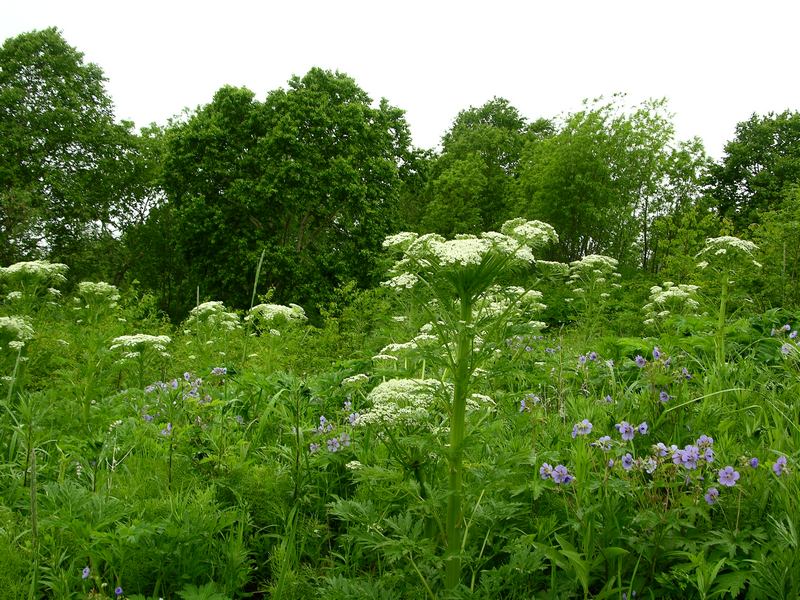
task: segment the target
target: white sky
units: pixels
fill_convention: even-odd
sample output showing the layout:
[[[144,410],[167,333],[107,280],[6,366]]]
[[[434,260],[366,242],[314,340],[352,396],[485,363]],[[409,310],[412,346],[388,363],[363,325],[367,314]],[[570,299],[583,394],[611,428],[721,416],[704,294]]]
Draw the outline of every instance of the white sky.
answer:
[[[313,66],[346,72],[375,100],[384,97],[405,111],[416,146],[433,148],[461,109],[480,105],[495,96],[505,97],[529,120],[578,110],[583,99],[626,91],[630,102],[667,97],[680,138],[701,137],[710,155],[721,157],[723,144],[734,136],[734,126],[754,113],[800,109],[800,0],[549,0],[461,2],[429,0],[361,1],[285,0],[281,2],[232,0],[203,1],[147,0],[4,0],[0,9],[0,40],[53,25],[60,29],[68,42],[103,69],[118,116],[142,126],[154,121],[161,124],[184,108],[208,103],[217,89],[226,84],[247,86],[262,100],[268,91],[283,86],[292,75],[303,75]]]

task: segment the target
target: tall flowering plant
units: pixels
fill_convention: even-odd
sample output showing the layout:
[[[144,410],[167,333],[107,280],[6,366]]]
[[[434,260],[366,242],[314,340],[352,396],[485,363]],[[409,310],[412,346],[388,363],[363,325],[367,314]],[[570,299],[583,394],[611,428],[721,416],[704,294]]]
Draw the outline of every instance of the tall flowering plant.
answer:
[[[424,292],[432,301],[421,304],[430,313],[431,333],[438,337],[441,349],[438,358],[447,377],[452,380],[452,394],[449,408],[448,488],[449,492],[445,525],[446,547],[445,585],[452,590],[461,579],[461,547],[463,535],[462,497],[464,440],[466,431],[465,418],[476,369],[494,351],[490,340],[498,338],[497,332],[525,320],[531,328],[539,329],[543,324],[530,320],[531,312],[541,307],[538,292],[507,284],[514,273],[535,265],[534,249],[558,240],[555,230],[546,223],[519,218],[504,223],[500,232],[492,231],[477,235],[459,235],[449,240],[437,234],[420,235],[403,231],[384,240],[384,246],[397,254],[398,258],[390,270],[391,278],[384,284],[404,293]]]
[[[719,278],[721,287],[716,336],[716,357],[718,366],[725,362],[725,334],[724,330],[727,319],[727,307],[730,287],[735,281],[735,277],[746,269],[761,268],[761,264],[753,258],[759,247],[752,242],[731,236],[722,236],[714,238],[708,238],[704,247],[696,256],[701,261],[696,265],[699,269],[711,272]]]

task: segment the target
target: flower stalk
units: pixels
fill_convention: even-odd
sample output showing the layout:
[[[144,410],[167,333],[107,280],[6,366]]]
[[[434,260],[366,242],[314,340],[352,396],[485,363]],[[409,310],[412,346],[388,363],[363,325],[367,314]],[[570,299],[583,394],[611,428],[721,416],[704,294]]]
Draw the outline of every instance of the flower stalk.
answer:
[[[461,572],[462,509],[463,459],[463,446],[465,435],[466,400],[469,394],[473,337],[470,333],[472,329],[472,300],[463,293],[460,298],[460,327],[458,333],[454,380],[454,392],[450,426],[450,448],[448,464],[449,472],[449,491],[446,520],[447,547],[446,552],[446,587],[451,590],[459,584]]]

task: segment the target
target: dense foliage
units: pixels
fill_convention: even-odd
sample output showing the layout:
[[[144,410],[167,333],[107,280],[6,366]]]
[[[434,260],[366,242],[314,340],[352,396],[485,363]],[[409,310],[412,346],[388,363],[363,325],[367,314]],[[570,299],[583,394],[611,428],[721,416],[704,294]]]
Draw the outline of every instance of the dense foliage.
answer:
[[[402,111],[371,99],[347,75],[314,69],[258,101],[250,90],[223,86],[208,104],[159,128],[115,124],[101,73],[52,29],[8,40],[0,51],[0,129],[8,142],[0,152],[0,598],[342,598],[800,598],[800,191],[798,113],[756,116],[738,126],[721,162],[711,163],[697,140],[678,142],[663,101],[627,108],[619,97],[561,118],[528,120],[503,98],[461,111],[435,151],[413,149]]]

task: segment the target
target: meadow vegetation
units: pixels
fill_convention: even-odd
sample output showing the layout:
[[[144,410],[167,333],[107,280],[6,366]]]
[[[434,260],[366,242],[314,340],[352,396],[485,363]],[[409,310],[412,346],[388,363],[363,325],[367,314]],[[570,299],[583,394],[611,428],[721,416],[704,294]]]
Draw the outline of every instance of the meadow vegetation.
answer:
[[[800,598],[800,112],[754,116],[739,124],[722,160],[709,160],[698,140],[678,141],[662,100],[628,108],[618,96],[562,118],[527,120],[502,98],[460,112],[435,152],[413,148],[401,109],[373,101],[347,75],[314,69],[258,101],[248,89],[223,87],[210,103],[167,124],[136,131],[131,123],[116,124],[100,71],[51,29],[8,39],[0,50],[0,476],[0,599],[75,598],[219,600],[231,598],[322,599]]]

